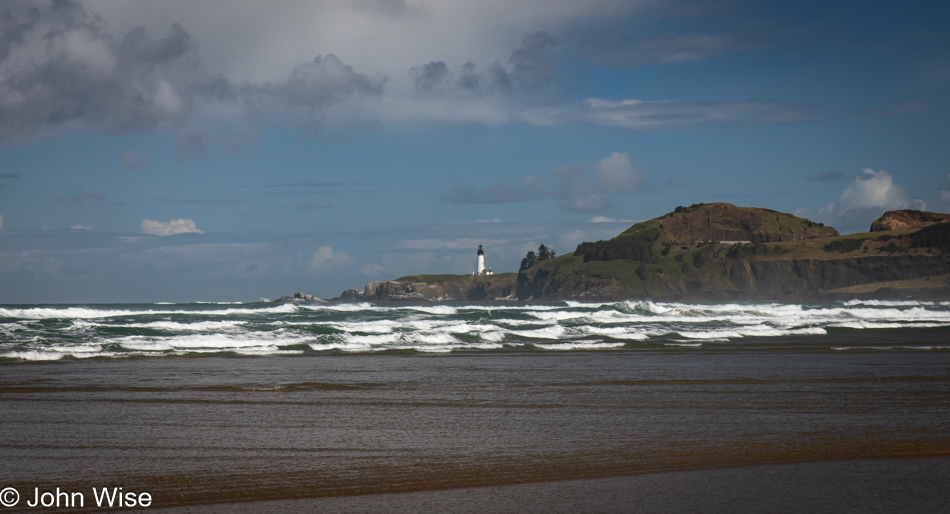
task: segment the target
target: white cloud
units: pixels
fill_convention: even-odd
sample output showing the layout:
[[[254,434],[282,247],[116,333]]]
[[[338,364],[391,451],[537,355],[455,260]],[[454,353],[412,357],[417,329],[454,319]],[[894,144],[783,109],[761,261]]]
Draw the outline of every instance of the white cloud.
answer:
[[[588,223],[600,223],[615,222],[618,220],[604,216],[594,216],[585,221]]]
[[[200,38],[203,57],[215,73],[222,73],[238,81],[260,82],[277,80],[319,53],[334,53],[357,66],[410,82],[409,69],[430,61],[439,60],[460,65],[471,60],[487,66],[496,61],[506,63],[512,51],[526,35],[541,30],[556,31],[562,27],[591,20],[614,20],[631,12],[644,3],[638,0],[598,0],[594,9],[589,3],[570,0],[525,0],[518,2],[491,0],[476,2],[461,0],[362,0],[358,1],[330,0],[319,1],[277,0],[266,2],[239,0],[225,3],[187,0],[130,0],[119,2],[112,0],[84,0],[83,5],[106,18],[113,33],[124,34],[138,26],[145,26],[149,33],[162,34],[173,23],[181,23]]]
[[[902,209],[913,206],[921,209],[926,208],[925,203],[920,199],[911,200],[906,190],[897,185],[889,173],[884,170],[876,171],[866,167],[847,187],[842,193],[837,203],[831,203],[823,208],[829,213],[847,211],[852,209],[871,208],[877,208],[885,210]]]
[[[3,218],[1,214],[0,216],[0,228],[2,228],[3,224]]]
[[[616,192],[629,193],[637,190],[643,181],[643,176],[641,172],[633,166],[627,153],[616,152],[596,163],[595,168],[597,176],[603,190],[607,191]]]
[[[85,0],[70,7],[71,16],[61,19],[52,11],[68,10],[43,8],[35,23],[27,13],[30,2],[14,3],[18,26],[27,32],[20,42],[12,31],[13,54],[0,63],[0,96],[11,100],[0,103],[0,119],[18,120],[17,125],[0,123],[0,139],[19,137],[52,129],[86,125],[106,133],[152,131],[162,127],[178,129],[213,116],[232,117],[246,108],[256,123],[266,120],[289,120],[319,137],[379,124],[414,122],[495,124],[523,122],[539,125],[589,123],[632,130],[659,129],[709,123],[744,124],[802,123],[820,119],[824,114],[816,107],[771,99],[714,101],[611,99],[593,98],[573,103],[550,101],[556,98],[503,94],[513,87],[546,85],[558,76],[556,47],[559,36],[578,43],[576,29],[594,22],[620,23],[657,6],[650,0],[597,0],[594,4],[569,0],[482,1],[450,0],[276,0],[264,3],[242,0],[227,2],[176,0]],[[725,35],[675,34],[655,40],[639,40],[632,46],[647,53],[645,62],[694,61],[735,47]],[[451,88],[427,88],[420,95],[418,70],[443,70],[425,77],[451,82]],[[121,165],[130,170],[145,164],[141,156],[131,155]]]
[[[93,227],[89,226],[81,225],[77,224],[70,227],[73,230],[93,230]]]
[[[596,98],[588,98],[579,104],[565,104],[526,109],[516,113],[521,120],[532,125],[551,126],[572,123],[589,123],[631,130],[649,130],[673,128],[702,124],[721,124],[744,125],[767,124],[790,124],[814,122],[824,117],[823,111],[813,106],[774,99],[748,99],[724,101],[643,100],[635,99],[611,100]]]
[[[832,202],[818,209],[813,218],[833,226],[843,233],[866,231],[872,221],[888,210],[907,209],[926,209],[926,203],[920,199],[912,199],[906,190],[896,184],[893,177],[885,170],[876,171],[866,167],[854,178],[842,192],[837,202]],[[810,210],[797,210],[807,216]]]
[[[334,251],[331,246],[321,246],[312,256],[309,263],[310,271],[316,271],[334,266],[346,264],[354,260],[348,253],[339,251]]]
[[[204,232],[198,229],[194,221],[190,219],[174,219],[166,222],[162,222],[154,220],[144,219],[141,223],[141,228],[144,233],[149,235],[166,236],[189,233],[194,233],[203,234]]]

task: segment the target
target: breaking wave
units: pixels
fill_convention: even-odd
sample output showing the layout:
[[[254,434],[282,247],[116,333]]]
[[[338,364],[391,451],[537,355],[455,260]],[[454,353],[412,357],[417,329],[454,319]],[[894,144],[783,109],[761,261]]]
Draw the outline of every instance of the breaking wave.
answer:
[[[0,361],[23,361],[215,354],[252,355],[313,355],[321,353],[414,352],[428,353],[486,351],[712,351],[777,349],[800,346],[829,351],[861,351],[890,348],[936,351],[950,350],[950,302],[859,300],[820,304],[747,303],[693,304],[639,301],[589,303],[569,302],[535,305],[494,305],[254,304],[157,304],[0,306]]]

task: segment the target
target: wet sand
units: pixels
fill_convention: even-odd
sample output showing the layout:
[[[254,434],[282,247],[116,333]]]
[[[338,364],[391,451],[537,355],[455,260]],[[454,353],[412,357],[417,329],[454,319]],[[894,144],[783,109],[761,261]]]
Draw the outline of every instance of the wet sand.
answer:
[[[770,510],[892,510],[935,511],[945,509],[947,494],[932,485],[950,478],[950,356],[947,352],[886,351],[882,352],[692,352],[654,354],[643,352],[488,353],[440,355],[366,355],[248,358],[217,357],[70,361],[0,365],[0,485],[27,490],[86,490],[107,485],[152,493],[153,507],[178,512],[265,512],[269,510],[508,512],[530,510],[557,511]]]
[[[159,510],[167,514],[232,513],[336,512],[361,513],[395,512],[506,513],[542,512],[559,513],[698,512],[851,512],[874,513],[910,512],[945,512],[950,499],[947,481],[950,476],[950,458],[884,459],[822,462],[700,470],[606,478],[403,493],[260,502],[219,506],[184,507]]]

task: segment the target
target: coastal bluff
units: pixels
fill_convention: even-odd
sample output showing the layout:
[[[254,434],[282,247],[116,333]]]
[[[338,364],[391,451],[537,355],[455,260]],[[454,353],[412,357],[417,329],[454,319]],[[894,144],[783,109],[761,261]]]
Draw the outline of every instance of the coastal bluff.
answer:
[[[682,206],[662,216],[636,224],[610,240],[580,243],[574,252],[536,263],[518,273],[502,273],[491,276],[453,275],[413,275],[389,281],[374,281],[359,289],[348,290],[332,301],[389,303],[555,301],[613,301],[643,299],[672,301],[815,301],[857,298],[900,299],[950,299],[950,215],[917,211],[888,211],[865,233],[840,235],[836,229],[800,217],[768,209],[736,206],[724,202]]]

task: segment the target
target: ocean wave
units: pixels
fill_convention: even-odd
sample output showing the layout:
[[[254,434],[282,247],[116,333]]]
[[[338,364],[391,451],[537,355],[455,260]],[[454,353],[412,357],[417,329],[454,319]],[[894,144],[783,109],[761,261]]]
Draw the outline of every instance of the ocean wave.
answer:
[[[73,305],[0,306],[0,359],[30,361],[72,358],[231,353],[242,355],[294,355],[315,351],[372,352],[391,351],[446,352],[458,350],[536,349],[547,350],[619,348],[660,351],[664,348],[761,348],[769,339],[787,337],[810,338],[827,348],[852,348],[853,331],[861,330],[860,337],[874,336],[874,330],[886,330],[887,346],[898,347],[906,341],[928,342],[925,346],[944,347],[930,344],[942,328],[950,328],[950,302],[868,301],[817,304],[749,303],[691,304],[675,302],[631,301],[583,304],[574,302],[538,305],[408,305],[386,306],[367,304],[277,304],[253,305],[139,304],[91,306]],[[752,338],[757,344],[720,345]]]
[[[94,319],[148,315],[222,316],[245,315],[260,315],[276,313],[293,313],[297,311],[295,304],[282,304],[274,307],[244,308],[231,308],[215,310],[166,310],[143,309],[139,310],[83,307],[64,307],[0,308],[0,318],[29,319]]]

